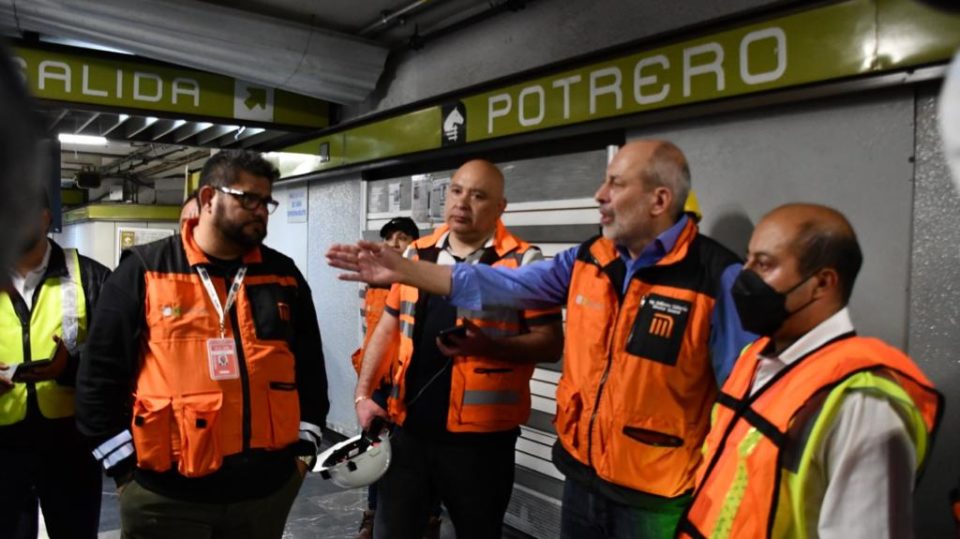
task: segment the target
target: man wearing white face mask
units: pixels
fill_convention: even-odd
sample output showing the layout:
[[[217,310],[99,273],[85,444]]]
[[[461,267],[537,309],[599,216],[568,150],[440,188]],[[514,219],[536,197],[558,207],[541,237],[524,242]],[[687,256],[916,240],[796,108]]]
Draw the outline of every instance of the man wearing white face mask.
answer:
[[[745,329],[763,336],[743,352],[721,391],[706,441],[694,499],[679,527],[680,537],[788,537],[853,538],[912,537],[912,496],[915,480],[929,455],[942,408],[942,397],[908,356],[877,339],[857,337],[846,306],[863,259],[854,231],[842,213],[812,204],[790,204],[773,210],[758,223],[749,244],[747,261],[731,292]]]

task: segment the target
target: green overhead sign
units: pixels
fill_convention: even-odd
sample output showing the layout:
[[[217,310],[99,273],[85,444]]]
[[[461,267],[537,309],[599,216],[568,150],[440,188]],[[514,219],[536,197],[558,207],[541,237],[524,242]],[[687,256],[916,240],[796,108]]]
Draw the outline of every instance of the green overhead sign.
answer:
[[[632,54],[571,69],[357,127],[337,131],[286,151],[308,151],[317,143],[339,141],[339,159],[326,161],[318,170],[421,151],[591,121],[820,82],[880,73],[948,60],[960,45],[960,17],[935,10],[911,0],[851,0],[813,8],[693,38],[649,47]],[[417,126],[409,131],[373,128],[384,123],[400,126]],[[411,136],[423,137],[411,151]],[[436,118],[431,125],[424,125],[425,118]]]
[[[329,123],[329,104],[324,101],[228,77],[190,69],[131,61],[123,55],[96,53],[73,49],[69,51],[22,47],[14,48],[14,59],[34,96],[41,99],[61,102],[89,104],[145,113],[156,112],[184,114],[242,122],[251,121],[301,127],[326,127]]]

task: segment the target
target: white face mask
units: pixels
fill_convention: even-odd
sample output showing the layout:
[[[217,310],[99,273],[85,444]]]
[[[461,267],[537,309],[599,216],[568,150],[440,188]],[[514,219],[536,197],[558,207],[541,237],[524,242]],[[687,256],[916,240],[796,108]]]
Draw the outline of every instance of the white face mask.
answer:
[[[945,158],[953,177],[953,183],[960,193],[960,50],[958,52],[948,69],[940,98],[940,128]]]

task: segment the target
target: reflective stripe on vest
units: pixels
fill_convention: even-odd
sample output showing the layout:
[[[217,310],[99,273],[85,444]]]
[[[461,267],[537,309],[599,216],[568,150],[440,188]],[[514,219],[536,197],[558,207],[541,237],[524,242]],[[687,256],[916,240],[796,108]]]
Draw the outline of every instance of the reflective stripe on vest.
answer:
[[[63,249],[67,276],[46,278],[39,286],[39,292],[31,310],[29,336],[31,360],[49,359],[55,348],[53,335],[59,335],[70,352],[74,352],[86,335],[87,314],[79,267],[79,255],[75,249]],[[24,330],[7,293],[0,293],[0,360],[10,365],[22,363],[24,359]],[[34,383],[40,414],[49,419],[68,417],[74,415],[74,389],[51,380]],[[23,420],[26,415],[28,389],[27,383],[16,383],[11,390],[0,396],[0,426],[12,424]]]
[[[451,378],[450,407],[447,420],[447,429],[452,432],[491,432],[511,429],[527,420],[530,410],[529,382],[535,366],[480,357],[455,357],[453,363]],[[403,286],[400,290],[399,323],[401,338],[398,366],[394,375],[394,382],[389,407],[392,419],[401,425],[406,417],[405,390],[406,373],[413,355],[415,324],[419,294],[416,288]],[[493,266],[518,267],[531,246],[513,236],[498,222],[492,247],[477,250],[465,259],[465,263],[483,263],[488,258]],[[502,309],[479,311],[458,309],[458,318],[469,319],[487,335],[494,338],[514,336],[521,333],[522,311]],[[413,242],[403,256],[418,260],[424,252],[436,252],[436,245],[447,230],[447,226],[441,226],[432,235]]]
[[[763,389],[751,396],[749,392],[759,355],[767,341],[763,339],[751,347],[738,361],[721,397],[717,410],[717,420],[707,440],[707,459],[698,482],[698,491],[680,527],[682,537],[751,537],[802,538],[814,535],[816,530],[808,530],[806,518],[819,509],[807,507],[809,479],[813,453],[823,444],[841,409],[846,395],[859,390],[883,397],[895,407],[904,419],[917,454],[917,473],[926,460],[942,407],[941,397],[912,361],[900,352],[874,339],[851,337],[827,345],[792,364]]]
[[[363,338],[361,346],[351,356],[354,367],[358,375],[360,374],[363,355],[383,314],[390,288],[368,287],[362,295],[363,299],[363,304],[360,310],[363,330]],[[384,384],[392,384],[392,373],[395,366],[399,345],[399,339],[395,339],[386,349],[385,356],[390,360],[381,365],[382,376],[377,377]]]

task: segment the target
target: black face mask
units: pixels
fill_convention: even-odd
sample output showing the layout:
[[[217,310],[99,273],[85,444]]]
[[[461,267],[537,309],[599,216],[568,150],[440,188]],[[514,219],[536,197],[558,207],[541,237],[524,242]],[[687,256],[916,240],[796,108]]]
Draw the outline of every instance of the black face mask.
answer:
[[[731,292],[742,327],[747,331],[763,336],[772,336],[783,324],[790,317],[810,305],[814,299],[792,312],[787,311],[785,304],[788,295],[812,277],[815,272],[804,278],[794,286],[783,292],[778,292],[769,285],[754,271],[745,269],[740,273],[735,281]]]

